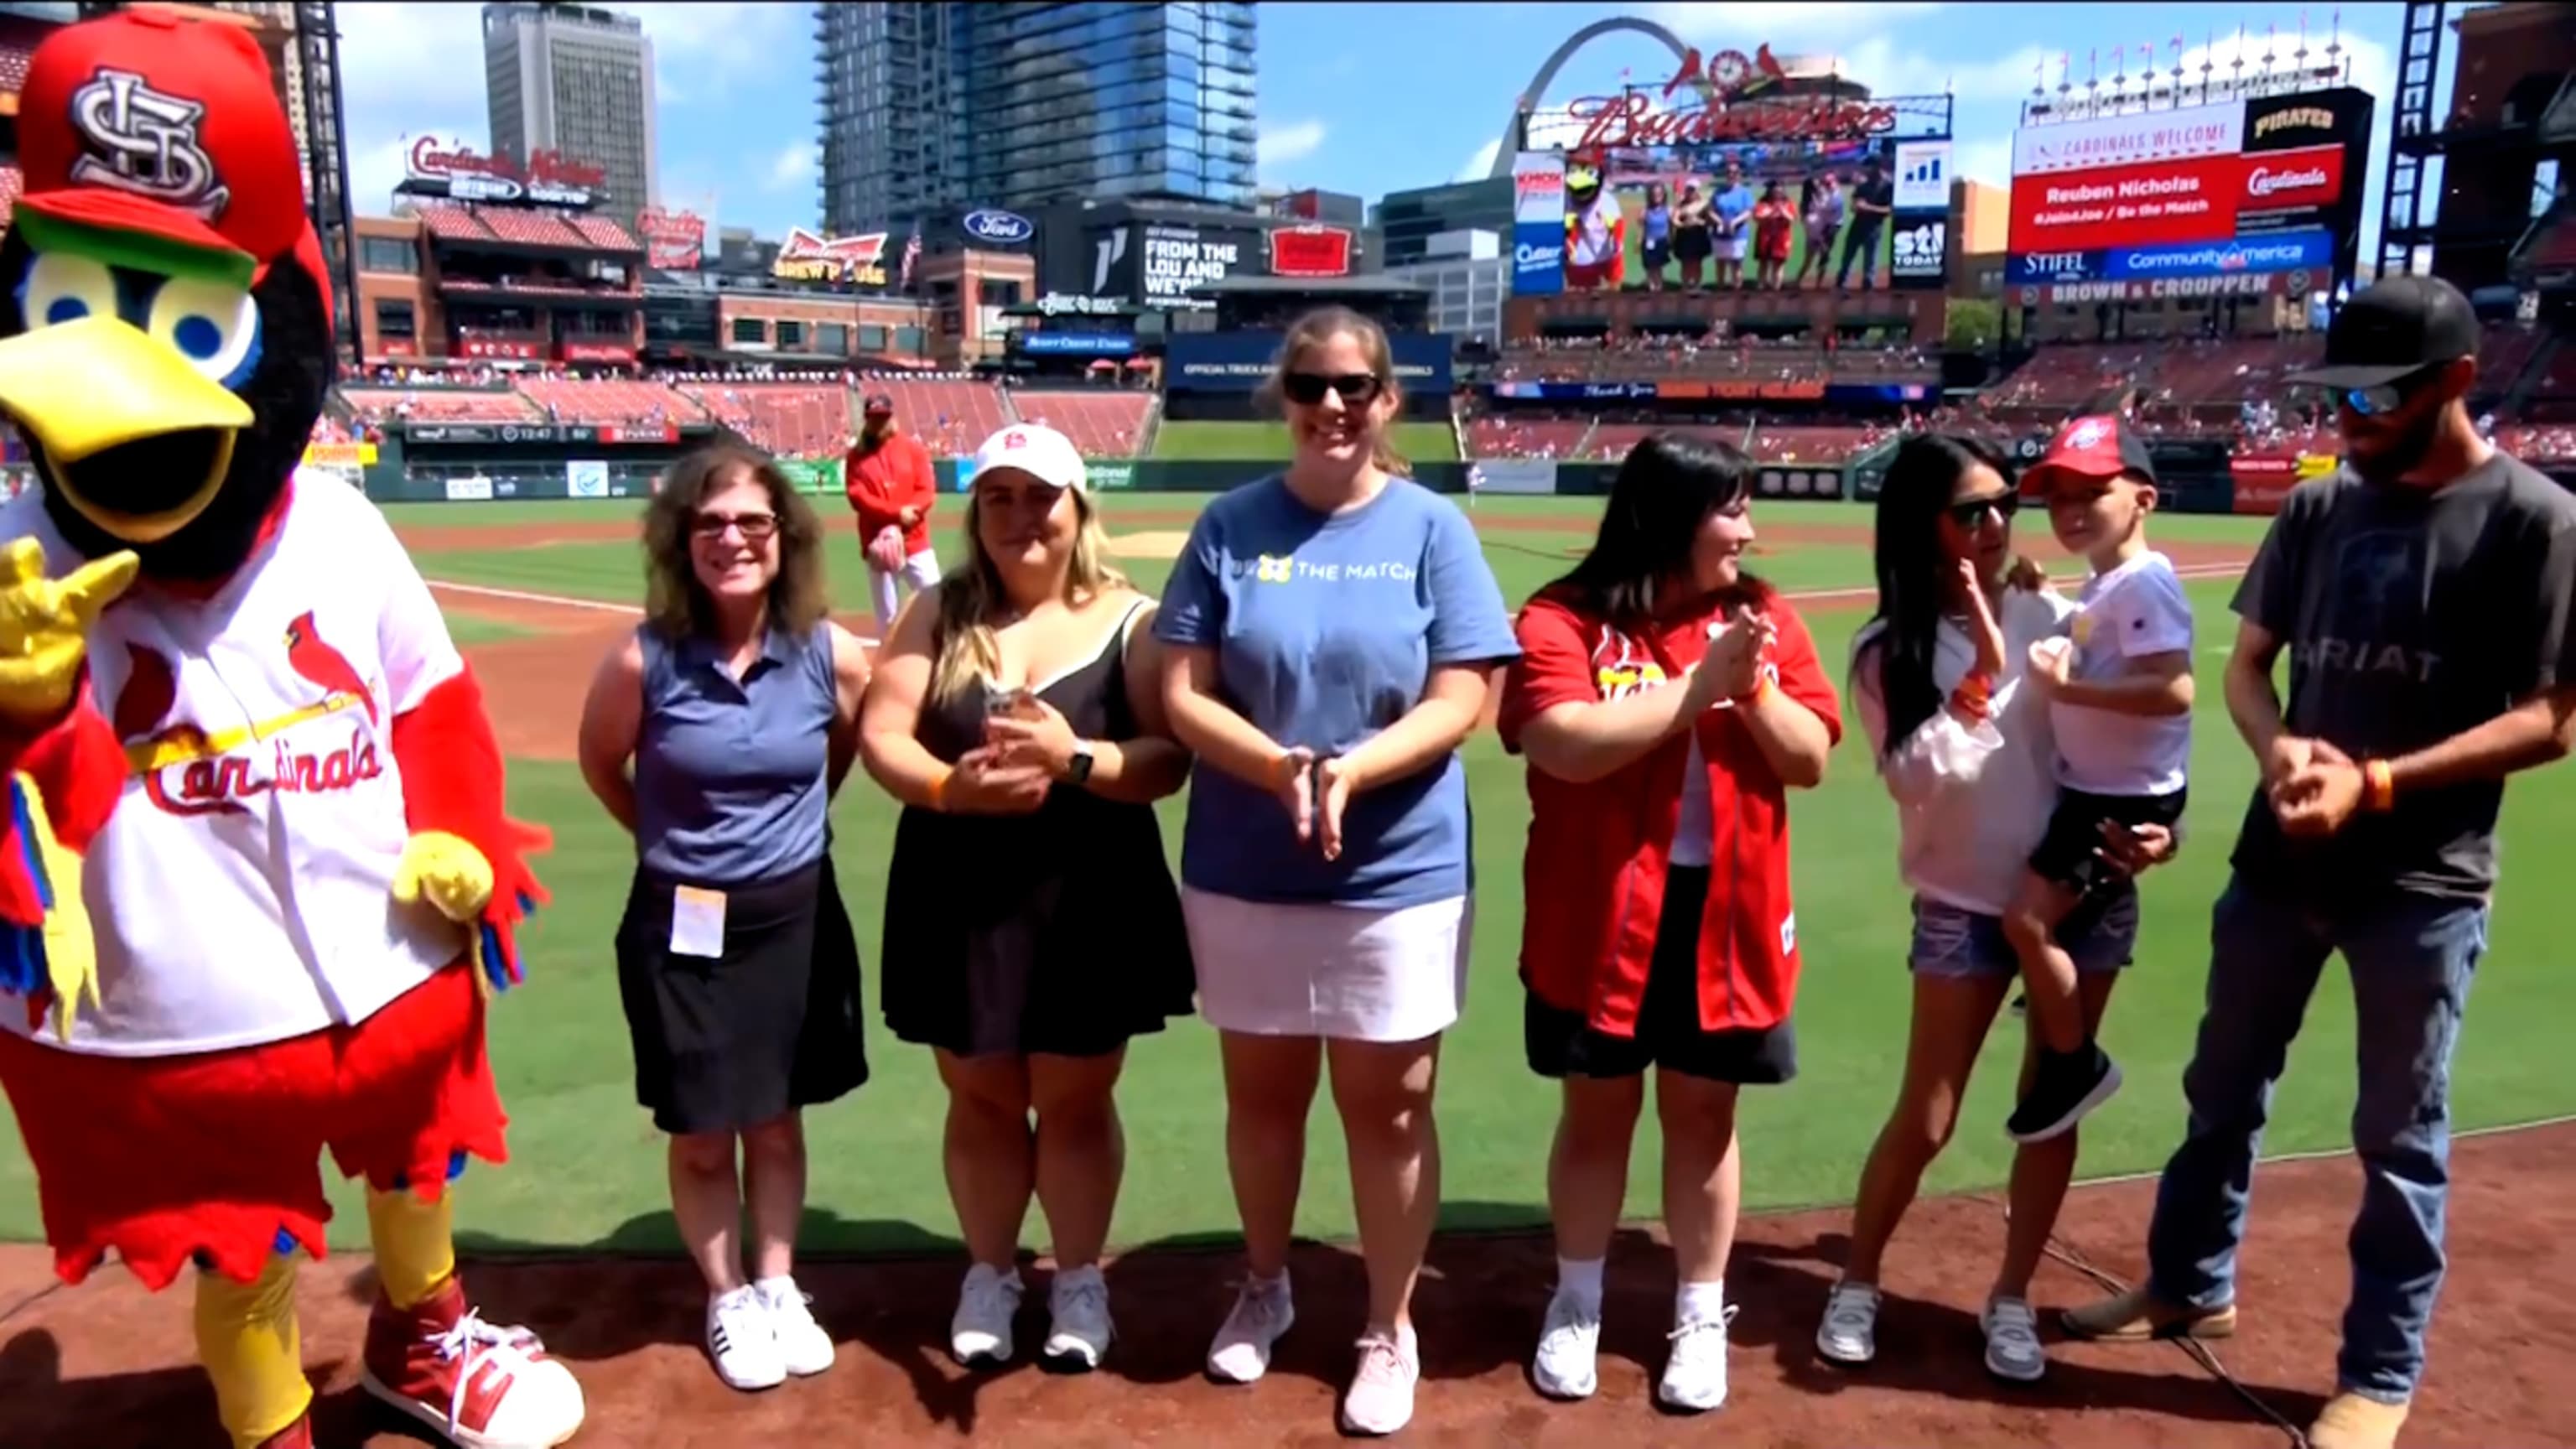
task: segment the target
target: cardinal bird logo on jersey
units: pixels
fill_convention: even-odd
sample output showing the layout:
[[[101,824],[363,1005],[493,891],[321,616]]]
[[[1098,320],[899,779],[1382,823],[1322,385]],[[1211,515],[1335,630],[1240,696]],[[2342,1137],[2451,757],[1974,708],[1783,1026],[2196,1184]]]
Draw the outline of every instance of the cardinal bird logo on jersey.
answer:
[[[345,657],[317,634],[313,613],[309,610],[291,621],[284,633],[289,665],[299,676],[322,687],[329,694],[345,694],[362,703],[371,724],[379,723],[376,701],[371,690]]]

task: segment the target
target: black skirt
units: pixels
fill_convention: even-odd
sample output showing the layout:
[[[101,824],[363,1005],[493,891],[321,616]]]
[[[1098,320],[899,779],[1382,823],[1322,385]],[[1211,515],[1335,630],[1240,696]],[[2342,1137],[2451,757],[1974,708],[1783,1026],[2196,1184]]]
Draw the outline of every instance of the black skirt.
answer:
[[[858,946],[827,854],[818,864],[774,880],[726,890],[722,958],[675,954],[670,945],[676,883],[638,869],[616,940],[621,996],[635,1056],[637,1098],[663,1132],[682,1134],[740,1131],[845,1095],[866,1081]]]

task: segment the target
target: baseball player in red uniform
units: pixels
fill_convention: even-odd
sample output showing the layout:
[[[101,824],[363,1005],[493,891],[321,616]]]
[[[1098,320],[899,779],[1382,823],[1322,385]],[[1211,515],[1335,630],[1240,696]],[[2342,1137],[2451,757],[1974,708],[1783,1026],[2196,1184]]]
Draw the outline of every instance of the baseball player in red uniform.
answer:
[[[889,638],[900,605],[899,582],[916,594],[939,582],[939,567],[931,541],[928,521],[936,501],[935,473],[928,449],[896,424],[892,396],[878,392],[867,397],[863,406],[863,432],[845,457],[845,493],[857,520],[869,569],[880,640]]]
[[[318,241],[305,216],[296,147],[256,42],[235,27],[129,10],[59,30],[34,53],[17,120],[26,188],[0,252],[0,408],[29,440],[40,485],[0,508],[0,775],[0,997],[0,1076],[36,1171],[46,1229],[62,1278],[77,1284],[110,1253],[154,1291],[196,1267],[196,1341],[235,1449],[305,1449],[313,1443],[292,1290],[298,1250],[322,1257],[328,1215],[318,1158],[363,1178],[380,1285],[362,1354],[366,1390],[467,1449],[535,1449],[568,1440],[584,1418],[580,1388],[525,1330],[482,1320],[455,1275],[448,1188],[469,1155],[502,1161],[504,1119],[484,1046],[486,996],[517,979],[511,930],[540,896],[524,858],[544,837],[504,819],[501,757],[479,695],[422,580],[376,508],[343,483],[295,473],[332,375],[331,303]]]

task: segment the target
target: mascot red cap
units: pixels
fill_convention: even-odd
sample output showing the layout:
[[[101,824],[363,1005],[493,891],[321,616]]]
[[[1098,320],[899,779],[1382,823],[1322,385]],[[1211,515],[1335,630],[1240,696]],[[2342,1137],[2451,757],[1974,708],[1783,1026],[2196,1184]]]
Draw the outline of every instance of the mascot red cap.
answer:
[[[421,577],[377,509],[353,488],[295,472],[332,377],[331,303],[290,130],[259,47],[241,27],[139,9],[59,29],[34,52],[18,118],[26,189],[0,251],[0,409],[27,439],[40,486],[0,509],[0,948],[0,1076],[26,1142],[60,1276],[78,1283],[110,1253],[155,1291],[195,1265],[197,1345],[235,1449],[304,1449],[313,1442],[292,1292],[298,1255],[325,1253],[322,1157],[363,1180],[380,1287],[362,1353],[366,1390],[465,1449],[545,1449],[571,1438],[585,1413],[579,1386],[526,1330],[484,1321],[454,1272],[450,1188],[470,1155],[502,1162],[504,1118],[484,1046],[487,998],[519,978],[513,928],[544,896],[526,862],[545,837],[504,817],[502,759],[479,691]]]

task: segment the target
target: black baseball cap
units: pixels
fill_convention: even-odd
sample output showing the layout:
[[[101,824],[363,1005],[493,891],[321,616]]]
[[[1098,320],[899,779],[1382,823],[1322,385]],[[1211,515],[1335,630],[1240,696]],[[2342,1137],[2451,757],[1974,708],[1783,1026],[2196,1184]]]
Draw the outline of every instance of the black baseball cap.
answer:
[[[2096,414],[2073,418],[2056,433],[2043,456],[2022,475],[2025,486],[2033,492],[2045,492],[2056,474],[2103,479],[2134,472],[2153,485],[2158,481],[2151,453],[2145,442],[2125,420],[2114,414]]]
[[[2453,284],[2436,277],[2409,275],[2383,279],[2351,297],[2335,315],[2328,329],[2325,360],[2322,366],[2287,375],[2286,383],[2341,389],[2379,388],[2428,367],[2476,355],[2480,341],[2477,319],[2468,300]]]
[[[863,413],[871,415],[891,415],[895,410],[894,398],[889,394],[881,392],[867,395],[863,405]]]

